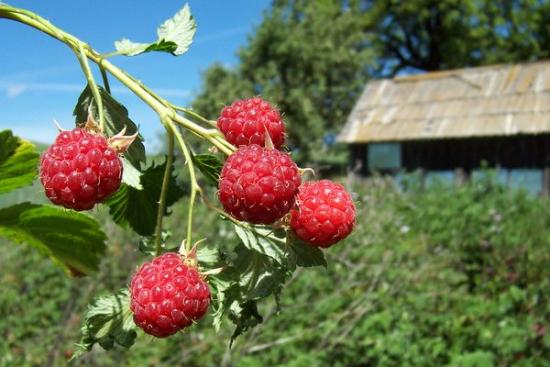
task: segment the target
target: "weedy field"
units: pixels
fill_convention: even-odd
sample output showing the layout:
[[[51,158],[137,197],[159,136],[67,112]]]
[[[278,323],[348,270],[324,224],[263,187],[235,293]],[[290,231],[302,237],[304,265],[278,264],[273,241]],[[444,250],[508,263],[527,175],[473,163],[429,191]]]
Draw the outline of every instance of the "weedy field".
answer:
[[[356,183],[352,189],[358,210],[358,225],[352,236],[327,252],[329,267],[295,273],[279,299],[262,304],[263,323],[238,339],[230,351],[227,345],[232,329],[228,323],[217,335],[205,319],[189,331],[164,340],[138,338],[138,347],[109,354],[97,348],[73,364],[85,366],[147,366],[170,365],[201,366],[495,366],[549,366],[550,359],[550,201],[496,185],[489,175],[459,188],[436,184],[424,192],[413,177],[406,181],[406,190],[398,190],[389,181],[374,179],[366,183]],[[0,293],[0,366],[63,366],[74,350],[74,343],[79,340],[80,316],[95,292],[113,292],[126,282],[142,256],[138,250],[138,238],[111,222],[104,208],[100,207],[92,213],[102,221],[109,237],[108,250],[111,255],[104,258],[99,275],[72,280],[34,249],[2,242]],[[237,241],[229,225],[199,203],[194,236],[223,251],[226,245]],[[168,226],[182,231],[171,238],[182,238],[186,198],[174,205]],[[2,197],[2,204],[41,197],[37,186]]]

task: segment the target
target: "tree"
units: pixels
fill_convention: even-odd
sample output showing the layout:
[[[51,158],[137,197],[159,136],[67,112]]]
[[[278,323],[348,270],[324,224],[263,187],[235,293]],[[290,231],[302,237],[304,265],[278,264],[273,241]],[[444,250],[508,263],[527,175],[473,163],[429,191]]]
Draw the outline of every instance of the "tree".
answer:
[[[202,113],[213,118],[217,117],[222,106],[238,97],[242,98],[260,94],[280,108],[287,122],[290,144],[298,161],[314,161],[319,158],[321,150],[326,149],[323,137],[329,134],[336,134],[353,106],[369,75],[368,66],[372,63],[374,54],[371,48],[365,47],[365,34],[368,20],[364,15],[364,6],[358,1],[325,1],[283,0],[274,2],[272,9],[265,13],[263,21],[249,41],[248,45],[239,52],[240,64],[237,69],[228,69],[218,65],[211,67],[205,74],[202,90],[192,106]]]
[[[374,35],[373,40],[379,54],[379,65],[378,72],[380,76],[392,76],[400,72],[423,71],[431,71],[489,64],[528,61],[550,57],[550,29],[547,25],[550,17],[550,2],[533,0],[443,0],[421,0],[405,1],[391,0],[389,1],[375,1],[370,11]]]

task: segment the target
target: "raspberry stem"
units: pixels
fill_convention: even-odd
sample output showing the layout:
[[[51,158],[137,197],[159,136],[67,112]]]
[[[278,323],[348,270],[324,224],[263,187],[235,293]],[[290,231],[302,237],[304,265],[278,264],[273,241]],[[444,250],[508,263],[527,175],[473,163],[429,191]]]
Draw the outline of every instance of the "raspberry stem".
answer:
[[[177,139],[187,164],[189,172],[191,184],[191,189],[188,208],[187,229],[186,243],[185,248],[188,253],[191,249],[192,245],[192,221],[194,204],[197,192],[201,193],[201,190],[196,178],[195,170],[192,158],[191,153],[180,132],[176,126],[170,120],[166,120],[165,124],[170,127],[176,138]]]
[[[109,83],[108,76],[105,70],[100,63],[99,66],[103,82],[104,87],[106,91],[110,94],[111,94],[110,84]]]
[[[104,132],[104,116],[102,99],[98,88],[93,75],[89,66],[88,60],[84,52],[84,48],[80,42],[77,49],[73,49],[81,66],[83,72],[91,89],[93,96],[98,108],[99,121],[99,125],[101,132]]]
[[[205,128],[187,119],[183,116],[177,114],[174,105],[160,97],[140,82],[108,61],[105,56],[92,49],[89,45],[70,34],[54,26],[50,22],[34,13],[26,10],[2,4],[0,7],[0,18],[10,19],[30,26],[66,44],[74,50],[81,50],[84,57],[99,65],[102,70],[111,74],[154,110],[163,121],[167,117],[173,122],[184,127],[209,142],[226,155],[231,155],[235,148],[219,136],[214,136]],[[203,122],[210,124],[209,120],[188,109],[179,108],[177,109],[185,112]]]
[[[174,105],[171,105],[175,110],[183,112],[208,124],[214,127],[215,128],[217,128],[217,124],[216,121],[210,120],[205,118],[191,109]]]
[[[161,252],[161,244],[162,226],[166,203],[166,197],[170,180],[170,176],[174,153],[174,133],[169,129],[167,129],[168,145],[168,151],[166,161],[166,165],[164,173],[160,196],[157,216],[157,220],[155,236],[155,256],[159,256]]]

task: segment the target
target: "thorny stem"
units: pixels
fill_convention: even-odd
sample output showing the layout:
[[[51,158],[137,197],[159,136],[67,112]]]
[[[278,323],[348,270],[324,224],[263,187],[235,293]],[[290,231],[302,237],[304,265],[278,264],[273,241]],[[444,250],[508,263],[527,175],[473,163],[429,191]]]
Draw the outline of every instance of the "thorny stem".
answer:
[[[166,199],[170,178],[174,153],[174,133],[167,126],[168,146],[168,150],[165,169],[162,184],[158,210],[157,215],[157,220],[155,236],[155,252],[156,256],[160,256],[162,241],[161,237],[162,235],[162,225],[165,209],[166,203]]]
[[[77,44],[78,48],[74,50],[78,60],[84,73],[88,83],[90,87],[98,108],[99,122],[100,130],[104,133],[105,124],[104,120],[103,105],[101,96],[98,88],[88,63],[88,60],[84,52],[83,44]]]

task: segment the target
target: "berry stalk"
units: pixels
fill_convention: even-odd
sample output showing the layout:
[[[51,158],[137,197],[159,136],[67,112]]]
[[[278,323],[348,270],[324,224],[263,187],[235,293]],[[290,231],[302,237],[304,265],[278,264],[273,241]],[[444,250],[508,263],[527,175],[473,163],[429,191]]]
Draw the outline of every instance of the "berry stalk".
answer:
[[[229,144],[223,138],[203,127],[178,114],[173,105],[156,94],[133,77],[110,62],[102,55],[93,49],[86,43],[74,36],[58,28],[45,19],[32,12],[4,4],[0,6],[0,18],[10,19],[30,26],[62,42],[74,50],[82,50],[83,55],[88,59],[95,63],[102,69],[112,75],[128,88],[145,103],[151,107],[159,116],[162,121],[170,120],[175,123],[183,127],[209,142],[224,154],[229,155],[236,149]],[[192,115],[203,121],[209,121],[203,117],[198,118],[199,114],[193,113]]]
[[[103,108],[103,104],[101,96],[98,88],[89,65],[88,60],[85,54],[81,44],[80,43],[78,49],[74,50],[83,72],[91,89],[93,95],[95,100],[98,107],[99,123],[100,130],[103,132],[105,127]]]
[[[174,134],[177,140],[184,155],[189,172],[191,184],[191,189],[188,208],[187,228],[187,232],[185,248],[187,252],[190,252],[192,245],[192,221],[194,204],[196,197],[196,193],[202,193],[201,189],[196,178],[196,175],[193,161],[189,150],[179,130],[171,121],[167,121],[166,123]]]
[[[174,153],[174,136],[173,132],[169,129],[167,129],[168,145],[168,150],[165,169],[164,173],[163,180],[159,202],[157,217],[157,221],[155,235],[155,252],[156,256],[159,256],[161,252],[161,242],[162,226],[166,203],[166,198],[170,177]]]

